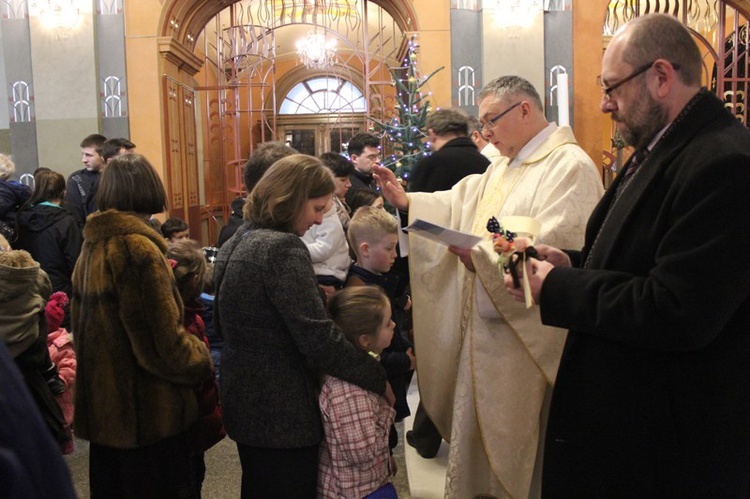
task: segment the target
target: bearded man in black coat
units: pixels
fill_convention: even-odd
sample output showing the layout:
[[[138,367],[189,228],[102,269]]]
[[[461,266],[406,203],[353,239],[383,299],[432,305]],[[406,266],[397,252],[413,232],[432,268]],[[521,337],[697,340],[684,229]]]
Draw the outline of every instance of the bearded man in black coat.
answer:
[[[534,301],[540,304],[542,323],[570,329],[553,393],[545,443],[543,488],[544,497],[747,497],[750,486],[750,268],[743,253],[750,243],[750,134],[715,95],[701,87],[702,58],[689,32],[676,18],[666,15],[646,15],[629,22],[616,33],[602,58],[602,111],[610,114],[622,136],[636,151],[589,218],[583,251],[563,251],[539,244],[537,249],[543,261],[531,259],[526,268]],[[505,283],[518,300],[523,296],[508,277]]]

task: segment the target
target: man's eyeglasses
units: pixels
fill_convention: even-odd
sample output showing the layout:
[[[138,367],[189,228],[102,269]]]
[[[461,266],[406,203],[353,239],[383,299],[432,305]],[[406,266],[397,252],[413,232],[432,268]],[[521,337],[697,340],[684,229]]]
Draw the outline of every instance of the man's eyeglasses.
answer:
[[[479,123],[481,131],[486,131],[490,129],[495,126],[496,122],[511,111],[522,103],[522,100],[509,107],[509,108],[485,122],[481,122]]]
[[[601,87],[602,93],[606,100],[610,100],[612,94],[616,89],[650,69],[656,61],[655,60],[638,68],[629,75],[610,86],[605,86],[601,78],[601,75],[597,76],[597,85]],[[680,70],[680,65],[675,63],[670,63],[675,70]]]

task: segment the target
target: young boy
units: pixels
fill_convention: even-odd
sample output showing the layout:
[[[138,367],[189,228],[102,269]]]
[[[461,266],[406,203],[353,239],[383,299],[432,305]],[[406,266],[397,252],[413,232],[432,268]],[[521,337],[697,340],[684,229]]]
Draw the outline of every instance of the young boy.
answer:
[[[405,313],[411,307],[411,301],[407,293],[401,289],[399,276],[389,272],[397,256],[396,247],[398,240],[398,225],[396,219],[384,210],[370,206],[363,206],[357,210],[350,222],[348,233],[350,244],[356,255],[356,262],[350,267],[346,283],[347,286],[366,285],[376,285],[381,287],[391,301],[392,319],[396,325],[391,345],[383,351],[381,359],[396,398],[396,422],[411,414],[406,399],[406,393],[415,365],[415,358],[412,352],[413,347],[402,331]],[[395,446],[392,439],[391,444]]]
[[[189,225],[182,219],[175,217],[171,217],[164,222],[160,227],[161,232],[163,236],[171,246],[176,240],[187,239],[190,237],[189,230]]]

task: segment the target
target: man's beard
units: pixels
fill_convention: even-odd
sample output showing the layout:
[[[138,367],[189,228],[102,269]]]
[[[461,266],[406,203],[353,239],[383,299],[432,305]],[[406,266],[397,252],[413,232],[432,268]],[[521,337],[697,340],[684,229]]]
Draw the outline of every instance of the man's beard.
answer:
[[[635,150],[638,150],[647,147],[655,135],[666,125],[667,111],[658,104],[648,93],[644,85],[643,92],[644,96],[633,109],[629,116],[622,116],[616,113],[612,117],[621,125],[618,128],[626,144],[633,146]]]

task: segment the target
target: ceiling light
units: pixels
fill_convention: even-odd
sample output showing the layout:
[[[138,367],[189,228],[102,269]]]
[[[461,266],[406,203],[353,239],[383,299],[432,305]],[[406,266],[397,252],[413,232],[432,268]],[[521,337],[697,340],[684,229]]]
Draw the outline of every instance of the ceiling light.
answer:
[[[308,69],[326,69],[332,66],[336,63],[336,41],[332,39],[327,41],[324,33],[318,33],[315,29],[307,33],[306,37],[298,41],[296,45],[298,55],[301,63],[305,65]]]

